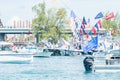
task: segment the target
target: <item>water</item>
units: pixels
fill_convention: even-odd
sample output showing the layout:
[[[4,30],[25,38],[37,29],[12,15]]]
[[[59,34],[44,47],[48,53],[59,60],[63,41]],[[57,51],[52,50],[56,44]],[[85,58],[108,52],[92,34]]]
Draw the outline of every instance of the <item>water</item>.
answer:
[[[119,80],[120,78],[120,73],[99,73],[95,72],[91,73],[85,73],[84,68],[82,63],[83,57],[79,56],[69,57],[71,56],[55,56],[57,57],[41,58],[34,58],[34,62],[33,62],[29,64],[0,64],[0,80]]]

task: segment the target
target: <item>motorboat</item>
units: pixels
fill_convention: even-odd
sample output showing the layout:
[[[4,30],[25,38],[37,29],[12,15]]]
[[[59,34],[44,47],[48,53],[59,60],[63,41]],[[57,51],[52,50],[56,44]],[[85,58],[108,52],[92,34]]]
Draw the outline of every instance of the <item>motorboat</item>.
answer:
[[[37,53],[32,56],[37,57],[50,57],[51,56],[53,52],[51,52],[47,49],[38,49]]]
[[[95,72],[120,72],[120,49],[116,50],[111,50],[107,55],[106,53],[106,58],[105,58],[103,63],[101,65],[100,62],[101,62],[104,60],[99,61],[99,65],[98,63],[95,63],[95,68],[94,66]]]
[[[29,63],[33,61],[33,54],[27,53],[20,53],[14,50],[14,46],[15,47],[13,43],[9,42],[2,42],[4,41],[0,42],[0,63],[17,63],[15,64],[20,63]]]
[[[21,46],[17,48],[17,52],[23,53],[27,52],[32,54],[36,54],[38,51],[38,50],[37,46],[36,46],[32,44],[28,44],[27,46],[22,46],[21,48]]]
[[[106,58],[99,59],[101,58],[97,58],[93,56],[85,57],[84,60],[84,66],[86,71],[94,72],[92,71],[97,72],[120,72],[120,49],[116,50],[114,50],[108,51],[110,52],[106,54],[105,57]]]

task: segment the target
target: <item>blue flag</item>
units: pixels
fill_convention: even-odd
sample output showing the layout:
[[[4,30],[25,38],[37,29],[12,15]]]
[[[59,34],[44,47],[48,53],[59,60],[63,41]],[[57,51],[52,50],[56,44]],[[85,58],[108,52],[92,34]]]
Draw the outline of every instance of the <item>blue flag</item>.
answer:
[[[89,41],[87,45],[83,48],[84,53],[86,53],[93,49],[94,47],[95,49],[98,45],[98,36],[97,36],[93,38],[91,38],[93,39]]]
[[[71,18],[72,16],[75,20],[76,16],[73,10],[71,12]]]
[[[96,22],[95,26],[99,32],[99,28],[97,23]]]
[[[87,34],[86,33],[82,25],[81,26],[81,27],[83,34]]]
[[[92,35],[92,31],[90,30],[88,34],[91,35]]]
[[[81,39],[82,38],[82,34],[78,33],[78,38]]]
[[[96,15],[95,19],[98,19],[103,17],[103,16],[102,12],[100,12]]]
[[[83,17],[83,24],[87,25],[87,20],[86,22],[85,17]]]

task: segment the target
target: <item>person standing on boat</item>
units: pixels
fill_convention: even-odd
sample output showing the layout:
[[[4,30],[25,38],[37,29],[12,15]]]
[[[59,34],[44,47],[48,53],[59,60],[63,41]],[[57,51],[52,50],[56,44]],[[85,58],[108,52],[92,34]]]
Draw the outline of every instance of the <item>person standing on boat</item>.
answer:
[[[112,64],[111,63],[111,61],[110,60],[112,55],[108,54],[110,55],[106,55],[106,65]]]

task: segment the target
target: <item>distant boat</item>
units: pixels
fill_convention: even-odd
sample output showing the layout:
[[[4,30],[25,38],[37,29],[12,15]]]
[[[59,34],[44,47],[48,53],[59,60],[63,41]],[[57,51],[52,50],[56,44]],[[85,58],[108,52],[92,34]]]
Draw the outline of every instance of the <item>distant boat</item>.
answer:
[[[33,55],[29,53],[21,53],[14,51],[13,50],[14,46],[13,43],[7,42],[2,42],[4,41],[0,42],[0,63],[29,63],[33,61]]]
[[[24,53],[28,52],[27,53],[35,54],[39,51],[38,50],[37,46],[36,46],[32,44],[28,44],[27,46],[24,46],[17,48],[17,52]]]
[[[47,49],[38,49],[37,53],[32,56],[37,57],[50,57],[53,52],[51,52]]]
[[[50,49],[52,48],[48,49],[50,48],[46,49],[50,52],[54,52],[50,55],[55,56],[73,56],[82,55],[80,54],[84,51],[80,50],[78,50],[73,48],[59,47],[58,48],[54,48]]]

